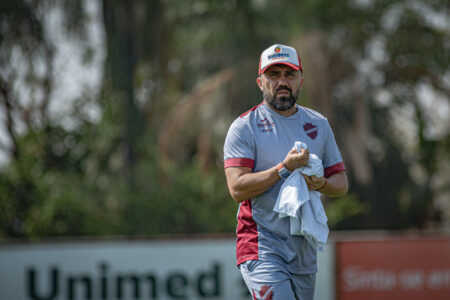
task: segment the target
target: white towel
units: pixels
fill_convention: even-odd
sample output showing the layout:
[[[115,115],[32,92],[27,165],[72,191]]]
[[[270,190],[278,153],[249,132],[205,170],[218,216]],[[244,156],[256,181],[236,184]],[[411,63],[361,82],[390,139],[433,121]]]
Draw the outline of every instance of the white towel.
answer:
[[[310,154],[308,165],[304,167],[294,170],[281,187],[276,203],[273,210],[278,213],[280,218],[286,217],[290,216],[290,231],[292,235],[303,235],[315,250],[322,251],[327,239],[329,231],[327,224],[327,219],[320,197],[320,193],[316,191],[309,191],[305,180],[301,174],[302,173],[308,176],[316,176],[320,177],[324,174],[322,162],[315,154]],[[299,153],[301,148],[307,149],[306,144],[296,141],[294,146]]]

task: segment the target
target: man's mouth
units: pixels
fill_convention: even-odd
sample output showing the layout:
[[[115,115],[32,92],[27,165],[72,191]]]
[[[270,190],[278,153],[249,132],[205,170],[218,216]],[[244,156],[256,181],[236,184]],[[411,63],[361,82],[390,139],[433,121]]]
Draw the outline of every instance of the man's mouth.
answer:
[[[290,95],[290,90],[285,88],[280,88],[282,89],[277,89],[276,92],[277,95]]]

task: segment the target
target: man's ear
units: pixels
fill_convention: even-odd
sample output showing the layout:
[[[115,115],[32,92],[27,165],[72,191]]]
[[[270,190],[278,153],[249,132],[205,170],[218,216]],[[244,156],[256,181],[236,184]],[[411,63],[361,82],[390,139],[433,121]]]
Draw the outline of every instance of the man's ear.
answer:
[[[301,78],[300,89],[301,89],[303,85],[304,81],[304,77]]]
[[[257,84],[261,91],[263,90],[262,85],[262,81],[259,75],[256,80]]]

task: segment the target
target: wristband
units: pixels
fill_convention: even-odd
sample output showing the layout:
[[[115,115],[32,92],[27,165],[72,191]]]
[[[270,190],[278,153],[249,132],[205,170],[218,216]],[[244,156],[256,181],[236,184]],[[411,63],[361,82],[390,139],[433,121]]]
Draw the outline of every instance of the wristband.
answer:
[[[325,178],[325,182],[324,183],[321,187],[317,189],[317,191],[321,191],[324,187],[325,189],[325,185],[326,186],[328,182],[327,178]]]
[[[285,166],[283,162],[277,165],[278,175],[279,173],[280,178],[285,179],[287,179],[291,174],[291,173]]]
[[[286,168],[290,173],[292,172],[287,166],[283,160],[281,163],[285,169]]]

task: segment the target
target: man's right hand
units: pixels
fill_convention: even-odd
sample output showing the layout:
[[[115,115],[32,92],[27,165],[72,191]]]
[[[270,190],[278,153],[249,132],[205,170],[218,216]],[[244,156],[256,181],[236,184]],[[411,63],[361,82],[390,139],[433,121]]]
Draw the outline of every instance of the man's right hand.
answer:
[[[290,171],[292,171],[298,168],[306,166],[308,164],[309,156],[309,151],[308,149],[304,149],[302,148],[300,153],[294,148],[290,150],[290,151],[287,155],[283,161],[286,166],[289,170]]]

